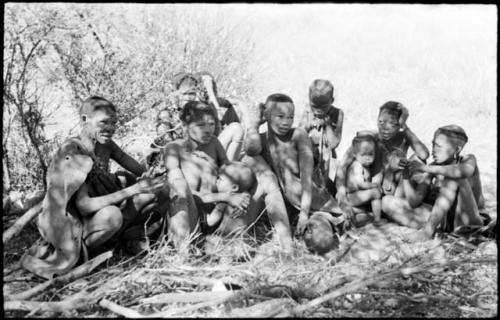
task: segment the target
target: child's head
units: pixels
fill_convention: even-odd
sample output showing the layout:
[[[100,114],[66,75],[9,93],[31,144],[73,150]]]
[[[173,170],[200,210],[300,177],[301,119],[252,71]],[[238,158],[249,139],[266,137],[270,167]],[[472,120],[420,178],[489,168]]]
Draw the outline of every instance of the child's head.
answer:
[[[369,167],[375,161],[376,142],[375,138],[371,135],[366,134],[364,135],[358,135],[353,138],[352,142],[352,146],[353,154],[356,160],[361,163],[365,167]]]
[[[217,190],[220,192],[242,192],[247,191],[255,184],[256,178],[253,172],[245,163],[241,162],[231,162],[225,165],[220,168],[219,175],[217,181]]]
[[[445,163],[453,159],[458,157],[459,154],[468,140],[468,138],[464,130],[460,126],[454,125],[447,125],[439,128],[435,131],[433,140],[432,145],[432,154],[434,161],[438,164]]]
[[[102,97],[92,96],[84,101],[81,106],[79,111],[81,120],[85,131],[88,134],[99,143],[104,144],[110,141],[116,129],[117,118],[116,107],[110,102]]]
[[[183,106],[180,115],[180,119],[183,123],[186,132],[189,138],[201,144],[206,144],[210,142],[215,131],[215,118],[216,116],[212,107],[205,103],[196,101],[190,101]]]
[[[181,109],[187,102],[192,101],[196,101],[198,97],[198,91],[199,83],[198,79],[194,76],[190,74],[184,73],[179,73],[173,76],[173,86],[175,91],[176,89],[177,105],[178,109]]]
[[[334,99],[334,88],[330,81],[321,79],[315,79],[309,88],[309,98],[310,106],[314,109],[323,109],[327,107],[333,103]]]
[[[390,101],[385,103],[381,106],[379,110],[378,121],[378,127],[379,135],[382,140],[389,140],[394,137],[400,128],[399,119],[402,114],[403,109],[403,105],[398,102]]]
[[[269,128],[276,134],[280,136],[287,134],[290,130],[293,124],[294,116],[294,107],[293,100],[288,96],[284,94],[276,93],[278,94],[273,94],[267,97],[265,104],[265,117],[268,122]]]

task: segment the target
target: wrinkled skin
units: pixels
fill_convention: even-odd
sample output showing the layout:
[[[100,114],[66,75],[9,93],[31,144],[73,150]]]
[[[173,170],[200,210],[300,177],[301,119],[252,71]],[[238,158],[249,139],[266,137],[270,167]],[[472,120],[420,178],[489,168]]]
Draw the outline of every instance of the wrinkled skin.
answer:
[[[22,259],[22,264],[25,268],[38,275],[49,279],[56,275],[65,273],[72,269],[80,257],[82,237],[82,223],[76,215],[76,210],[67,203],[84,182],[92,167],[92,159],[81,143],[76,139],[69,139],[62,144],[52,160],[47,173],[47,192],[43,202],[42,211],[37,220],[38,228],[43,238],[56,249],[48,255],[49,251],[45,250],[42,256],[40,248],[35,245]]]

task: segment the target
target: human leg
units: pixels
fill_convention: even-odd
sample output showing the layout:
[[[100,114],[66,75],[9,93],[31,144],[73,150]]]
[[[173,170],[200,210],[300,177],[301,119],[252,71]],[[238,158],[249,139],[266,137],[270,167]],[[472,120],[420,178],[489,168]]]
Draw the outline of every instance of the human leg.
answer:
[[[240,157],[240,154],[243,142],[244,132],[243,128],[241,124],[237,122],[233,122],[226,127],[219,135],[218,138],[222,145],[226,151],[227,156],[230,161],[238,161]]]
[[[381,197],[381,193],[379,189],[377,188],[370,188],[372,189],[360,190],[353,192],[348,193],[347,197],[350,202],[352,206],[360,206],[369,203],[373,200],[382,198]]]
[[[251,157],[245,156],[242,161],[248,164],[255,172],[257,180],[257,187],[252,197],[257,206],[262,196],[264,198],[265,208],[270,219],[282,248],[287,251],[291,251],[293,246],[290,223],[288,217],[284,199],[280,189],[279,183],[276,176],[271,170],[269,166],[261,156]]]
[[[85,245],[91,250],[96,249],[107,241],[119,231],[122,225],[123,220],[122,218],[122,214],[119,208],[115,206],[108,206],[98,211],[94,214],[88,217],[83,217],[83,240]]]
[[[392,220],[396,222],[401,225],[413,228],[418,229],[425,225],[431,214],[431,205],[427,204],[423,204],[419,207],[413,208],[410,206],[407,200],[390,195],[387,195],[382,198],[381,203],[381,208],[384,213]]]

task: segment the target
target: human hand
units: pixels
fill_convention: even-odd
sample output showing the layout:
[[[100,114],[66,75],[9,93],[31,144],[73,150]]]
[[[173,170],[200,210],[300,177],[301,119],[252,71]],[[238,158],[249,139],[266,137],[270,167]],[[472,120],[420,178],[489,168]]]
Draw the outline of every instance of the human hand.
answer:
[[[308,217],[307,213],[301,211],[299,214],[296,230],[299,235],[303,235],[308,219]]]
[[[231,193],[228,199],[228,204],[243,212],[245,212],[250,202],[250,195],[247,191],[243,193]]]
[[[163,188],[165,183],[167,180],[166,174],[155,178],[148,177],[145,177],[141,179],[134,185],[137,189],[137,193],[155,193],[159,191]]]

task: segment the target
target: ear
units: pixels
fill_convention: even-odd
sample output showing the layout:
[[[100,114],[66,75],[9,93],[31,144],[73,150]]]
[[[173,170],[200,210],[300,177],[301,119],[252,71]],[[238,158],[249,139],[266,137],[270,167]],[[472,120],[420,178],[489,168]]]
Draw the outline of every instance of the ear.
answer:
[[[457,145],[455,154],[457,154],[457,155],[463,150],[463,146],[458,146]]]
[[[232,186],[231,190],[233,191],[231,192],[237,192],[239,190],[239,186],[237,184],[233,183]]]

